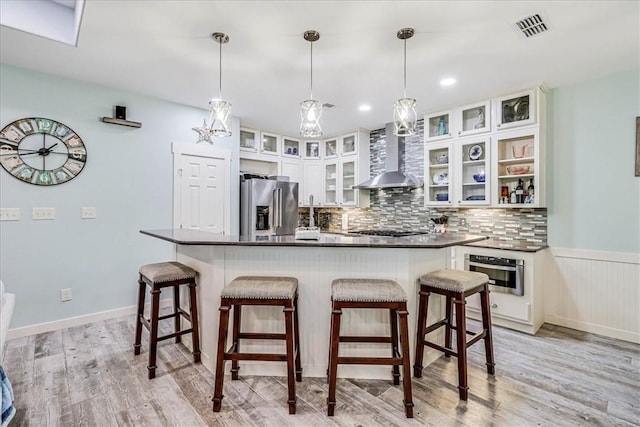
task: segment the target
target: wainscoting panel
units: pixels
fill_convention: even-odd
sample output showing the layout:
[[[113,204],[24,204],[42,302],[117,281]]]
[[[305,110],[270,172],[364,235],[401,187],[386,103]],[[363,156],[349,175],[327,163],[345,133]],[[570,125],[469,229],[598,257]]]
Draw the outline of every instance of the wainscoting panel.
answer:
[[[545,290],[545,320],[549,323],[617,338],[640,344],[640,254],[615,253],[556,248],[552,248],[553,257],[548,274],[547,286]]]

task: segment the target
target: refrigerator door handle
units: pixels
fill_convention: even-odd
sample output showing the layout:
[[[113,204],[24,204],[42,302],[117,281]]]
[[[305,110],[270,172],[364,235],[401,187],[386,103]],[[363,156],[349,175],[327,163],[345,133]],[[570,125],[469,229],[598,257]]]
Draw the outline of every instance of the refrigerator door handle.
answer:
[[[271,230],[275,233],[278,226],[278,211],[280,207],[278,203],[278,190],[277,188],[272,191],[272,208],[270,213],[271,217]]]
[[[278,224],[277,222],[278,227],[282,227],[283,225],[283,208],[282,204],[283,204],[282,192],[282,188],[278,188],[277,190],[278,200],[277,199],[278,207],[277,213],[278,217]]]

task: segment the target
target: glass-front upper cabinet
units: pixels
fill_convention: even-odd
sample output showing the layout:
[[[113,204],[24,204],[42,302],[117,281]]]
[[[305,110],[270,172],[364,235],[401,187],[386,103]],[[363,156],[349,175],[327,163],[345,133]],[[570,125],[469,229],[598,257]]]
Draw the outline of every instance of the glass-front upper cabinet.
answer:
[[[261,143],[260,152],[264,154],[275,155],[279,155],[279,148],[280,136],[262,131],[261,136]]]
[[[306,159],[320,159],[321,157],[320,151],[321,143],[320,141],[304,141],[304,150],[303,157]]]
[[[341,206],[355,206],[357,202],[356,197],[356,191],[353,187],[356,183],[357,159],[341,161],[341,178],[342,183],[341,192],[342,197],[341,202]]]
[[[479,139],[459,141],[455,144],[457,163],[460,167],[454,168],[455,172],[456,199],[459,206],[466,205],[488,205],[492,202],[489,194],[490,188],[490,141],[488,137],[484,139]]]
[[[446,142],[425,146],[425,175],[424,179],[425,185],[425,205],[430,206],[436,206],[441,205],[448,206],[452,204],[452,186],[451,188],[452,156],[451,143]]]
[[[340,137],[340,155],[345,156],[353,154],[357,154],[357,137],[356,133],[351,133],[353,134],[348,134]]]
[[[240,128],[240,149],[244,151],[248,151],[257,152],[258,150],[258,146],[257,144],[259,132],[255,130],[246,128]]]
[[[300,141],[286,137],[284,136],[282,146],[282,154],[285,156],[296,157],[300,157]]]
[[[324,178],[324,205],[338,205],[338,196],[337,198],[338,190],[337,184],[338,178],[338,165],[337,161],[325,163]]]
[[[433,142],[447,139],[452,137],[452,131],[451,126],[453,125],[452,120],[452,111],[444,111],[425,115],[424,123],[425,129],[425,142]]]
[[[333,158],[337,157],[338,153],[338,140],[335,138],[331,139],[324,140],[324,157],[327,159]]]
[[[471,104],[456,109],[456,113],[458,122],[457,127],[457,136],[462,137],[490,131],[491,129],[491,119],[490,100]]]
[[[528,125],[536,123],[536,90],[530,90],[505,96],[496,99],[495,106],[495,114],[496,130],[501,130],[521,126]]]

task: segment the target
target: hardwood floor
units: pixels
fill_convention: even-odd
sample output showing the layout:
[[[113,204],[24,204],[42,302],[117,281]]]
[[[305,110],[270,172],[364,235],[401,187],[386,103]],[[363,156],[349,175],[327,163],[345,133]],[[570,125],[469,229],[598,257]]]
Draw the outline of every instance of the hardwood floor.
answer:
[[[640,425],[640,346],[625,342],[545,324],[535,337],[493,326],[497,375],[491,377],[486,374],[482,344],[471,346],[469,356],[469,401],[458,400],[456,360],[442,358],[425,368],[422,379],[413,379],[414,419],[404,418],[401,386],[393,386],[391,380],[338,380],[336,416],[326,417],[327,383],[322,378],[304,378],[297,386],[298,406],[296,415],[288,415],[286,377],[242,377],[237,381],[225,380],[225,399],[220,413],[212,413],[213,374],[201,365],[194,365],[187,349],[169,340],[159,344],[157,378],[147,380],[147,334],[143,333],[143,353],[137,357],[133,356],[134,318],[130,316],[8,341],[3,365],[13,383],[17,413],[10,426],[349,426],[623,426]],[[469,321],[469,327],[479,327]]]

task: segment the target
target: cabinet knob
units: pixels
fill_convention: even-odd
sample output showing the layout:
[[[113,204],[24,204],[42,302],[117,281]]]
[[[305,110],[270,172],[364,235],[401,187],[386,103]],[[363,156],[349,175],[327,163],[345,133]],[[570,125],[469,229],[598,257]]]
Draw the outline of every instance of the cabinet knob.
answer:
[[[460,135],[462,131],[458,131],[458,135]]]
[[[492,303],[491,306],[491,308],[496,308],[499,306],[495,303]]]

